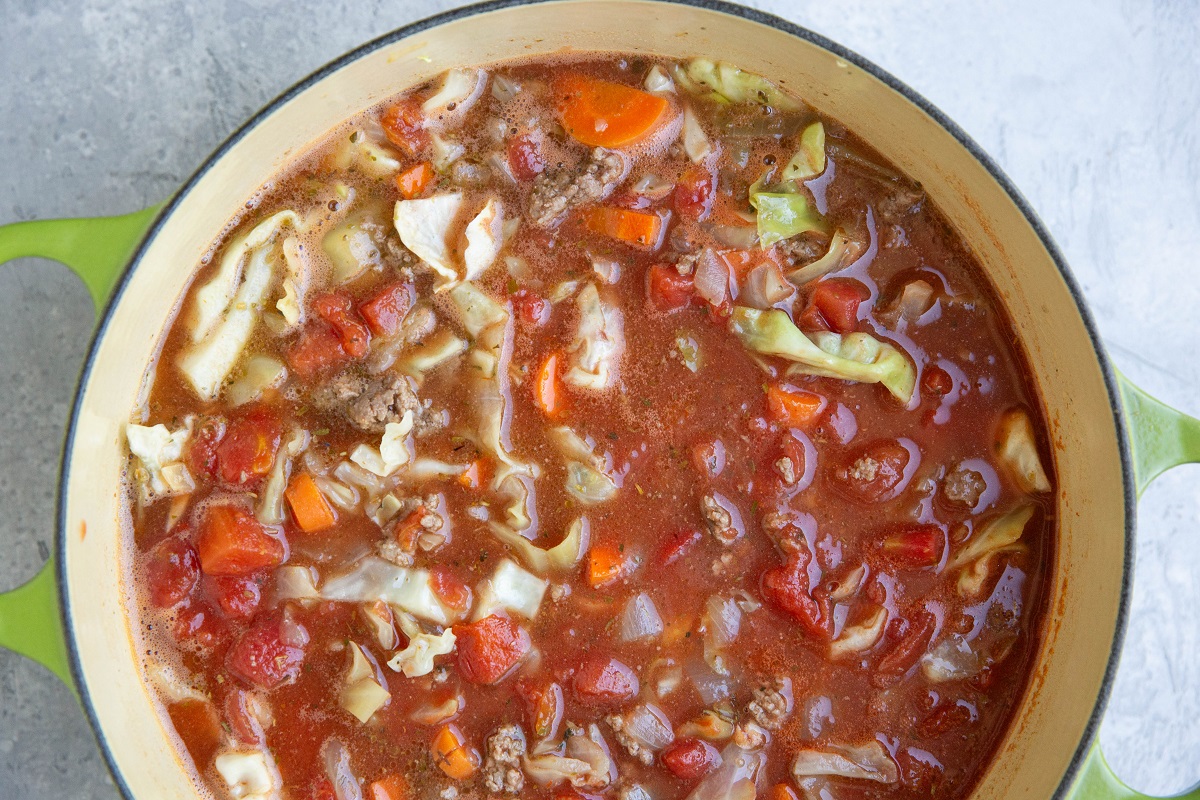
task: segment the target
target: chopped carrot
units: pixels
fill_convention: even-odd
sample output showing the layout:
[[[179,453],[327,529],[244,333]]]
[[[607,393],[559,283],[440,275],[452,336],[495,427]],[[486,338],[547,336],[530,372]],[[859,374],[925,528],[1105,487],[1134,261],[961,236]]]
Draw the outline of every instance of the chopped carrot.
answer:
[[[555,417],[561,413],[563,409],[565,397],[559,373],[559,354],[552,354],[544,360],[534,383],[535,400],[538,406],[548,417]]]
[[[432,746],[435,761],[445,774],[456,780],[465,780],[477,770],[479,765],[479,754],[466,744],[462,734],[456,725],[448,724],[441,727],[435,736]]]
[[[820,395],[810,392],[789,387],[772,384],[766,387],[768,411],[772,419],[794,428],[804,428],[813,423],[825,406],[826,400]]]
[[[427,162],[422,162],[413,166],[396,176],[395,180],[397,187],[405,199],[413,199],[421,195],[432,182],[435,174],[432,165]]]
[[[400,774],[394,774],[372,782],[369,786],[365,800],[404,800],[410,795],[408,782]]]
[[[798,800],[798,796],[795,791],[790,788],[787,784],[781,783],[773,785],[770,795],[770,800]]]
[[[665,98],[622,84],[573,73],[558,78],[554,83],[554,90],[559,99],[559,110],[563,126],[572,137],[588,146],[617,147],[632,143],[644,137],[661,124],[668,115],[670,104]]]
[[[586,226],[594,232],[611,237],[635,246],[653,248],[659,246],[663,229],[662,218],[656,213],[645,211],[611,207],[596,207],[591,210],[586,219]]]
[[[624,572],[625,564],[623,556],[617,548],[606,545],[599,545],[592,548],[588,553],[587,578],[590,585],[594,588],[599,588],[617,579]]]
[[[302,530],[308,533],[323,531],[333,526],[336,520],[333,510],[310,474],[306,472],[300,472],[293,477],[285,491],[285,495],[295,519]]]
[[[473,489],[481,487],[486,481],[488,477],[488,464],[484,459],[480,458],[473,461],[463,473],[458,476],[458,482],[466,488]]]

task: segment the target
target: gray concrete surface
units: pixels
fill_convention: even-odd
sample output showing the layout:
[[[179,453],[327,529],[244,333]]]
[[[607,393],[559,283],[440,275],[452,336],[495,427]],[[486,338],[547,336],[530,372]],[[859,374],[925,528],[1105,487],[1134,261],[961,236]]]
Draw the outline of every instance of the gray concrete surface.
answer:
[[[929,97],[992,153],[1036,208],[1068,256],[1117,365],[1164,400],[1198,414],[1200,268],[1200,8],[1186,0],[969,3],[927,0],[762,1],[756,4],[812,28],[869,57]],[[91,215],[131,211],[166,197],[225,136],[270,98],[313,69],[362,41],[456,3],[406,0],[211,0],[186,4],[176,0],[0,0],[0,222],[67,215]],[[1118,773],[1144,792],[1173,793],[1200,779],[1200,549],[1194,540],[1200,513],[1200,468],[1184,468],[1162,480],[1143,500],[1131,629],[1102,739]],[[16,586],[46,560],[53,537],[53,502],[61,436],[92,321],[87,294],[65,269],[55,264],[26,261],[0,266],[0,590]],[[9,653],[0,653],[0,799],[112,798],[116,795],[90,731],[69,693],[45,671]]]

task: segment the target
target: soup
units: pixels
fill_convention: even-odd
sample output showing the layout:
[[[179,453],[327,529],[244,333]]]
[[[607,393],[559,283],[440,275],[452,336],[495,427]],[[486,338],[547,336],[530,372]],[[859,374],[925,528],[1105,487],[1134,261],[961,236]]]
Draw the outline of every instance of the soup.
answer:
[[[719,63],[594,53],[451,71],[348,122],[291,164],[234,219],[198,269],[146,379],[146,399],[129,424],[130,604],[145,673],[201,791],[217,797],[322,800],[502,797],[674,800],[965,797],[989,761],[1022,691],[1039,639],[1055,520],[1044,423],[1011,332],[975,260],[920,190],[846,129],[765,79]]]

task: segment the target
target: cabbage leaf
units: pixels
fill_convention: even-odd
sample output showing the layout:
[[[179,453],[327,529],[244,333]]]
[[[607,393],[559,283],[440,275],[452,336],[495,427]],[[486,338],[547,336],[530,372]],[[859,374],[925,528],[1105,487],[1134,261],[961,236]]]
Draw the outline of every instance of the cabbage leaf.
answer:
[[[395,208],[394,224],[403,244],[432,269],[441,280],[442,289],[460,280],[454,264],[449,239],[451,227],[459,213],[463,202],[463,195],[459,193],[447,193],[427,198],[397,201]]]
[[[801,135],[800,148],[784,167],[781,174],[782,180],[786,182],[802,181],[818,176],[824,172],[826,166],[825,141],[825,133],[823,125],[820,121],[816,121],[805,128]]]
[[[463,256],[465,269],[465,280],[470,281],[478,280],[495,261],[504,243],[503,230],[504,220],[503,207],[500,201],[490,197],[482,209],[466,227],[465,236],[467,243]]]
[[[809,201],[807,196],[799,192],[761,191],[761,180],[750,187],[749,202],[756,212],[756,223],[760,245],[764,250],[778,242],[808,231],[824,231],[826,227],[823,219]]]
[[[979,594],[990,572],[990,564],[993,557],[1016,548],[1026,526],[1032,517],[1036,507],[1031,503],[1025,503],[1006,513],[991,518],[976,531],[963,549],[950,560],[948,569],[963,568],[958,580],[959,595],[968,596]]]
[[[478,620],[499,612],[513,612],[531,620],[536,617],[545,593],[549,585],[547,581],[534,575],[523,569],[510,559],[505,558],[500,562],[492,576],[485,580],[481,585],[473,619]]]
[[[279,797],[282,781],[273,758],[264,748],[226,750],[217,755],[213,761],[213,765],[227,787],[229,796],[237,800],[274,800]]]
[[[426,634],[409,614],[399,614],[398,619],[401,629],[408,639],[408,645],[394,656],[388,663],[389,668],[410,678],[424,676],[433,671],[435,657],[453,652],[456,644],[456,636],[451,628],[447,628],[439,634]]]
[[[695,94],[702,94],[706,91],[718,99],[734,103],[749,103],[771,106],[779,110],[790,111],[800,109],[798,103],[765,78],[727,63],[698,58],[689,62],[684,69],[675,68],[674,75],[684,89]]]
[[[623,319],[617,306],[602,301],[595,283],[589,283],[580,292],[575,301],[579,314],[579,323],[575,339],[569,351],[571,366],[563,377],[566,382],[577,387],[598,390],[604,390],[613,384],[617,369],[617,363],[624,349]]]
[[[139,488],[139,496],[141,504],[147,504],[164,497],[191,493],[195,487],[194,481],[182,459],[184,446],[190,437],[194,423],[193,417],[187,416],[182,427],[174,431],[169,430],[162,423],[151,426],[129,424],[126,428],[126,437],[130,451],[137,460],[133,473]]]
[[[545,575],[553,571],[562,572],[572,569],[581,562],[587,550],[590,539],[590,527],[586,518],[581,517],[574,521],[569,528],[567,534],[559,544],[547,549],[541,548],[509,526],[494,522],[489,525],[497,538],[512,548],[525,563],[538,574]]]
[[[374,714],[390,701],[390,693],[380,681],[375,669],[366,657],[362,647],[356,643],[350,641],[348,647],[351,654],[351,664],[347,672],[340,697],[340,705],[362,723],[368,722]]]
[[[1014,409],[1003,416],[996,437],[996,449],[1000,459],[1023,490],[1028,493],[1042,493],[1050,491],[1051,486],[1039,456],[1034,430],[1029,414],[1022,409]]]
[[[779,357],[793,362],[788,374],[803,374],[823,376],[864,383],[881,383],[901,402],[907,404],[912,398],[916,380],[915,367],[898,349],[865,333],[837,334],[819,331],[811,340],[796,327],[784,311],[776,309],[762,310],[738,306],[733,311],[729,327],[748,350],[758,354]]]
[[[874,740],[860,745],[845,745],[831,744],[822,749],[804,749],[797,752],[792,764],[792,775],[798,782],[810,777],[824,776],[863,780],[890,784],[899,781],[898,768],[882,744]]]
[[[828,251],[817,260],[790,272],[786,276],[790,282],[797,286],[802,286],[828,274],[839,270],[851,264],[865,251],[866,247],[863,243],[850,238],[840,227],[833,233]]]
[[[381,600],[416,617],[441,625],[451,624],[461,616],[460,612],[444,604],[433,589],[431,576],[428,570],[400,567],[373,556],[369,556],[357,562],[351,570],[326,580],[320,588],[321,598],[332,601],[365,603]]]

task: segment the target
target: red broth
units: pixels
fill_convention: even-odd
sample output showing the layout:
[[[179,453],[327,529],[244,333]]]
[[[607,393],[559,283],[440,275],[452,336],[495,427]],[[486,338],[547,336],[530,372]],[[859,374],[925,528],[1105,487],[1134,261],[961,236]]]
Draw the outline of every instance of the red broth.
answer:
[[[537,798],[954,798],[968,795],[1005,731],[1038,648],[1053,546],[1054,508],[1044,421],[1014,336],[975,259],[921,191],[850,132],[759,78],[724,65],[593,55],[464,71],[407,92],[339,128],[264,189],[201,265],[155,363],[147,403],[129,427],[133,598],[146,672],[201,783],[215,796],[323,800],[523,796]]]

